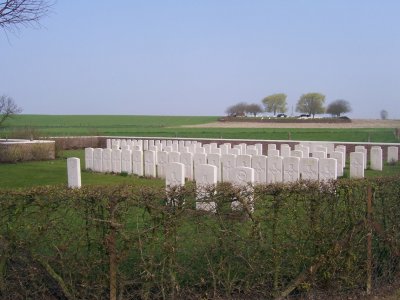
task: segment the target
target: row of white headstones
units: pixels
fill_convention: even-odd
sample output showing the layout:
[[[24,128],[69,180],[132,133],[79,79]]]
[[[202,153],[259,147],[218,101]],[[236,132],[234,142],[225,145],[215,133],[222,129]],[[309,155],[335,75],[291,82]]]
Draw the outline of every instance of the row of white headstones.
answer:
[[[249,184],[283,182],[292,182],[300,179],[319,180],[335,179],[343,174],[343,170],[346,163],[346,148],[343,144],[335,147],[333,143],[316,143],[312,142],[296,144],[293,151],[288,144],[282,144],[278,151],[275,144],[268,144],[267,155],[263,155],[263,144],[248,145],[244,143],[232,146],[229,142],[219,146],[215,143],[205,144],[195,141],[143,140],[108,139],[106,149],[98,148],[85,148],[85,169],[97,172],[106,172],[135,174],[141,176],[165,178],[167,186],[182,185],[186,178],[190,180],[196,180],[196,184],[205,185],[215,184],[217,182],[229,182],[237,184]],[[355,146],[355,152],[350,153],[350,178],[362,178],[367,167],[367,149],[363,146]],[[370,151],[370,168],[376,170],[382,170],[382,147],[373,146]],[[388,147],[388,161],[398,161],[398,147]],[[71,182],[74,182],[74,178],[80,178],[80,176],[71,175]],[[68,184],[72,186],[80,186],[80,182]]]

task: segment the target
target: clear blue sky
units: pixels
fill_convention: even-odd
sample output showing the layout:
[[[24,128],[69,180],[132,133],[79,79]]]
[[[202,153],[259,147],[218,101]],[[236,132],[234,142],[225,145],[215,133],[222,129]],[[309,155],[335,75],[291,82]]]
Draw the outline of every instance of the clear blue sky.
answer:
[[[96,1],[58,0],[51,15],[42,20],[43,29],[23,28],[16,34],[0,32],[0,94],[6,94],[14,98],[27,114],[121,114],[184,115],[223,115],[227,107],[239,102],[260,103],[265,96],[280,92],[288,94],[289,114],[302,94],[310,92],[325,93],[327,104],[336,99],[347,99],[354,110],[350,115],[355,118],[379,118],[381,109],[387,110],[390,118],[400,118],[400,0],[371,1],[367,0],[252,0],[150,1]]]

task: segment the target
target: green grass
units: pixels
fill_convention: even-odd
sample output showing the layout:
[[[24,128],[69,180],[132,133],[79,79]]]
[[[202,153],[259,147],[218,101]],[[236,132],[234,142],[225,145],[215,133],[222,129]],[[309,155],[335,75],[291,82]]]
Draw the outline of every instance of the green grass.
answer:
[[[393,135],[393,128],[382,128],[326,129],[322,128],[318,129],[293,128],[289,129],[271,128],[189,128],[181,126],[209,123],[217,121],[218,117],[176,116],[163,116],[89,115],[19,115],[14,118],[7,120],[4,127],[0,129],[0,137],[23,137],[28,138],[32,135],[45,137],[54,136],[100,135],[111,136],[164,137],[203,138],[245,139],[268,140],[285,140],[289,139],[294,140],[327,141],[358,142],[386,142],[391,143],[398,142]]]

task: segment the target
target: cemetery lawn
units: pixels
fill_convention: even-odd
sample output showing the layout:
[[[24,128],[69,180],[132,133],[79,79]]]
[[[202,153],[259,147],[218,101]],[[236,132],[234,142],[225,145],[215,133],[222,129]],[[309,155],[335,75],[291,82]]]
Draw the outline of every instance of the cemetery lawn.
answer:
[[[393,143],[398,142],[393,133],[394,128],[272,128],[225,128],[203,127],[185,127],[188,126],[205,124],[216,122],[219,117],[181,116],[149,116],[73,115],[18,115],[8,120],[0,130],[0,138],[18,138],[62,136],[88,136],[92,135],[138,137],[170,137],[193,138],[210,138],[272,140],[288,140],[331,141],[354,142],[384,142]]]
[[[30,188],[31,187],[49,185],[67,185],[67,157],[76,157],[80,158],[82,171],[81,175],[82,185],[118,185],[123,184],[143,186],[163,186],[165,182],[160,179],[152,179],[124,174],[105,174],[89,172],[84,170],[84,150],[73,150],[69,151],[63,151],[62,157],[49,161],[39,161],[25,162],[6,164],[0,164],[0,189]]]
[[[63,151],[61,156],[55,160],[51,161],[46,161],[24,162],[12,164],[0,164],[0,189],[11,189],[28,188],[37,186],[52,185],[67,185],[67,164],[66,159],[69,157],[77,157],[81,159],[82,179],[82,185],[117,185],[124,184],[150,187],[155,186],[162,187],[166,183],[161,179],[152,179],[124,174],[106,174],[96,173],[84,170],[84,150],[70,150]],[[382,172],[378,171],[373,171],[368,169],[364,172],[366,177],[390,176],[400,174],[400,163],[390,165],[385,163]],[[345,170],[344,177],[348,177],[348,165]]]

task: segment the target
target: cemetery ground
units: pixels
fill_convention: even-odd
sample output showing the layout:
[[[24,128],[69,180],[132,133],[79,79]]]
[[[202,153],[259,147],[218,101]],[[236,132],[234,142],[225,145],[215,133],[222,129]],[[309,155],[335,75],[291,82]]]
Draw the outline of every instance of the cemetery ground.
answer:
[[[66,159],[69,157],[79,157],[83,165],[84,159],[84,150],[66,150],[61,152],[59,157],[55,160],[47,161],[38,161],[0,164],[0,189],[27,188],[38,186],[55,185],[65,185],[67,181],[67,170]],[[135,175],[119,174],[109,174],[99,173],[83,170],[83,166],[81,164],[82,171],[82,183],[85,185],[108,185],[131,184],[139,186],[160,187],[166,184],[164,180],[153,178],[140,177]],[[394,176],[400,174],[400,163],[390,164],[384,163],[383,171],[376,171],[368,169],[365,172],[365,177],[370,178],[384,176]],[[343,178],[349,178],[349,162],[347,162]]]

